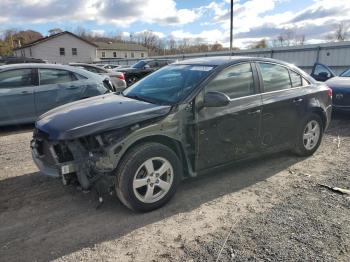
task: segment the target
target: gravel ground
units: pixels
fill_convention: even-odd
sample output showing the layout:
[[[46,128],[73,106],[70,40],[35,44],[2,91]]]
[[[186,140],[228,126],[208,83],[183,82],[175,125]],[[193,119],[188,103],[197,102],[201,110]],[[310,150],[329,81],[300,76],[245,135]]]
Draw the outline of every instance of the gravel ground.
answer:
[[[139,214],[128,211],[113,195],[107,198],[103,206],[97,209],[97,196],[93,193],[85,194],[70,186],[65,188],[58,180],[45,177],[39,174],[31,159],[29,148],[32,126],[17,128],[2,128],[0,132],[0,213],[0,261],[191,261],[350,261],[350,195],[342,195],[319,185],[323,184],[349,189],[350,185],[349,167],[350,153],[350,116],[342,115],[334,119],[317,154],[308,158],[298,158],[288,152],[271,155],[252,161],[235,165],[210,175],[184,181],[173,200],[163,208],[146,214]]]

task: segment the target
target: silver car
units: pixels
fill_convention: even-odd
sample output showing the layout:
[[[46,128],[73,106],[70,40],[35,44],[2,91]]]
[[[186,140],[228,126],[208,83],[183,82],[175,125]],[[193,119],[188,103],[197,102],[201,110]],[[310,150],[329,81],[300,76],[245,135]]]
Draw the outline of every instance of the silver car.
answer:
[[[105,75],[109,76],[112,82],[114,87],[114,91],[119,91],[119,92],[123,91],[126,87],[126,83],[125,78],[123,73],[117,71],[106,69],[103,68],[95,65],[83,63],[71,63],[68,65],[72,66],[82,68],[88,71],[99,74],[100,75]]]
[[[81,69],[68,66],[44,64],[16,64],[0,66],[0,126],[35,122],[38,117],[51,109],[70,102],[110,92],[111,86],[109,78],[105,76],[100,76]]]

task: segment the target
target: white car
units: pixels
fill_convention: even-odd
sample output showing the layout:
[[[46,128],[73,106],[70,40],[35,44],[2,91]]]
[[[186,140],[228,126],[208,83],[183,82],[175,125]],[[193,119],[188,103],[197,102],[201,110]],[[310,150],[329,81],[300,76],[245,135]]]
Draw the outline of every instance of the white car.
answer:
[[[75,67],[79,67],[91,72],[96,73],[100,75],[105,75],[109,76],[114,87],[115,91],[121,92],[122,91],[127,87],[126,83],[125,78],[123,73],[117,71],[105,69],[101,67],[95,65],[83,63],[71,63],[68,65]]]

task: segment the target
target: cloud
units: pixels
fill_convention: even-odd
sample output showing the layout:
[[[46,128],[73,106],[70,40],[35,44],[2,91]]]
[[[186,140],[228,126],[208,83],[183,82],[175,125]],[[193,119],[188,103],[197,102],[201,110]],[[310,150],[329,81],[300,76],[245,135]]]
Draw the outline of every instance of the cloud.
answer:
[[[93,21],[99,24],[113,24],[122,27],[127,27],[136,22],[140,22],[144,23],[176,26],[193,22],[200,16],[199,10],[183,9],[177,9],[175,0],[164,0],[160,1],[156,0],[85,0],[23,0],[19,1],[5,0],[1,0],[0,5],[0,17],[6,17],[18,23],[29,23],[60,22],[69,20],[82,22]]]

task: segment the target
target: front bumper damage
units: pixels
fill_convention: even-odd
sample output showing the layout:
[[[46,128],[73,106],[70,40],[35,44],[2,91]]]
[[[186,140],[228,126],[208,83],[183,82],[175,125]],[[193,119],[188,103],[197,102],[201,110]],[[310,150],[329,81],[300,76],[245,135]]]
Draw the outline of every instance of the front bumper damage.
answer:
[[[63,184],[69,184],[72,180],[76,180],[80,185],[83,190],[87,190],[95,183],[103,177],[110,180],[112,177],[112,173],[115,167],[107,153],[103,151],[102,145],[100,145],[98,139],[91,141],[92,137],[88,139],[79,139],[64,141],[57,141],[49,140],[46,134],[38,130],[35,130],[31,144],[32,156],[35,163],[41,172],[46,175],[63,179],[62,180]]]

